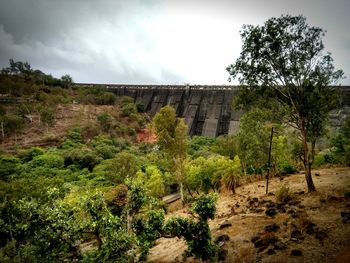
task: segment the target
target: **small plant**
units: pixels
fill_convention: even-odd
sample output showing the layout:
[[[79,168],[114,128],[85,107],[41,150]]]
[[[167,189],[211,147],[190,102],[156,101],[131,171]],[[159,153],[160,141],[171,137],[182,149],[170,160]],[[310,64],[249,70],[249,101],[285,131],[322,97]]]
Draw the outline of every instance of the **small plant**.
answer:
[[[282,186],[275,192],[277,201],[281,203],[285,203],[291,200],[293,197],[289,187]]]
[[[345,197],[349,199],[350,199],[350,190],[346,190],[344,194]]]
[[[199,219],[195,220],[191,218],[179,217],[174,217],[169,220],[168,221],[165,226],[165,232],[173,236],[182,237],[184,238],[187,244],[188,248],[188,255],[193,255],[194,257],[203,261],[208,260],[214,261],[217,254],[217,248],[212,242],[210,230],[207,219],[214,219],[216,209],[215,204],[217,199],[217,195],[200,195],[192,205],[192,211],[198,215]]]

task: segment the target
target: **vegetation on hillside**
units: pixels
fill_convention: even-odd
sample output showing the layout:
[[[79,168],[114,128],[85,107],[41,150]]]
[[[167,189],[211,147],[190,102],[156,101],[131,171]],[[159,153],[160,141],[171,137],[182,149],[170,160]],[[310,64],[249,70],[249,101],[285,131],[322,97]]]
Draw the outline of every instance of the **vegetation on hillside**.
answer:
[[[4,148],[0,156],[0,236],[0,262],[60,262],[64,261],[105,262],[122,262],[145,261],[157,238],[175,236],[185,239],[187,246],[187,255],[212,262],[218,259],[219,249],[212,241],[208,222],[215,217],[217,192],[225,190],[234,195],[237,187],[269,172],[273,176],[284,176],[308,167],[305,158],[317,165],[350,165],[350,118],[345,120],[341,129],[327,139],[326,148],[317,147],[316,140],[325,134],[324,126],[329,108],[323,109],[320,115],[306,110],[303,116],[279,97],[264,104],[272,107],[267,108],[258,107],[265,95],[260,96],[255,105],[249,107],[241,118],[240,129],[237,134],[212,138],[197,136],[187,138],[187,127],[184,121],[177,117],[173,108],[166,106],[157,113],[151,122],[140,106],[128,97],[120,98],[103,87],[76,87],[68,75],[58,79],[34,69],[28,64],[11,60],[9,67],[2,70],[0,77],[0,103],[1,145],[16,144],[22,136],[28,136],[27,130],[35,124],[38,128],[36,132],[49,133],[59,122],[58,109],[78,105],[93,105],[93,110],[80,114],[81,121],[67,128],[60,139],[43,147],[22,147],[18,145],[11,152]],[[168,209],[162,197],[179,192],[184,206],[191,207],[191,217],[164,217]],[[305,84],[308,102],[322,101],[323,97],[320,93],[328,83],[318,83],[316,79]],[[268,22],[269,26],[275,25],[283,43],[284,35],[279,30],[281,21],[288,21],[294,26],[308,29],[303,18],[282,17]],[[147,125],[157,137],[156,143],[145,142],[136,143],[137,131]],[[307,134],[300,134],[300,128],[294,129],[287,124],[294,123],[289,117],[289,122],[284,121],[286,116],[305,122]],[[245,57],[241,58],[231,69],[233,74],[243,73]],[[243,35],[245,40],[260,32],[261,28],[247,27]],[[282,200],[288,200],[289,188],[283,188],[277,197]],[[270,130],[274,128],[270,163],[269,158]],[[260,83],[250,75],[248,84],[255,85]],[[316,41],[322,32],[316,28]],[[319,42],[310,41],[310,48]]]

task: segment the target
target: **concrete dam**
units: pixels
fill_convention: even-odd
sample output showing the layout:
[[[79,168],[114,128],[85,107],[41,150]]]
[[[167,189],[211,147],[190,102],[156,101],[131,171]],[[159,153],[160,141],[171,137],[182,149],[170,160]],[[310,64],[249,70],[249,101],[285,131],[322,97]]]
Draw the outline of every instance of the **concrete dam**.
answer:
[[[239,122],[242,112],[231,109],[232,101],[238,91],[239,87],[235,86],[199,85],[134,85],[112,84],[104,84],[107,88],[119,96],[128,96],[134,98],[137,103],[143,105],[144,111],[148,113],[153,117],[160,109],[166,105],[170,105],[175,109],[177,116],[183,118],[188,126],[190,136],[198,135],[214,137],[226,134],[232,134],[238,131],[239,127]],[[340,86],[343,95],[342,104],[342,108],[331,113],[330,120],[332,126],[338,127],[346,116],[350,114],[350,86]]]
[[[160,109],[166,105],[172,106],[175,110],[178,117],[184,118],[185,122],[188,126],[190,136],[197,135],[210,136],[212,137],[227,134],[235,133],[238,129],[241,112],[232,110],[231,105],[234,97],[238,90],[236,86],[210,86],[176,85],[167,86],[163,85],[159,86],[155,85],[107,85],[107,88],[119,96],[128,96],[134,98],[137,103],[143,105],[145,112],[147,112],[153,117]]]

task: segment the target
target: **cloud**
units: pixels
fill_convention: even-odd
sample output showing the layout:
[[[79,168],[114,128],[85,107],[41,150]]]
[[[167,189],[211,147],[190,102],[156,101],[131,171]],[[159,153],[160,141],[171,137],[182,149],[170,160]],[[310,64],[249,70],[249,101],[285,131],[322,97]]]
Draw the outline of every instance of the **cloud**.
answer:
[[[329,3],[325,0],[296,1],[270,0],[269,3],[255,0],[237,1],[220,0],[214,1],[154,0],[150,1],[138,0],[123,1],[119,0],[72,0],[68,1],[48,0],[0,0],[0,67],[8,66],[8,58],[30,62],[33,67],[58,76],[69,73],[78,82],[135,83],[160,83],[227,84],[228,75],[224,68],[240,54],[241,43],[239,32],[243,24],[253,24],[262,23],[270,17],[288,13],[296,15],[302,13],[306,15],[310,24],[325,27],[328,31],[325,40],[327,50],[333,53],[336,66],[344,69],[347,75],[350,71],[348,45],[350,37],[347,33],[347,27],[350,22],[346,12],[349,8],[349,3],[345,0],[339,0]]]

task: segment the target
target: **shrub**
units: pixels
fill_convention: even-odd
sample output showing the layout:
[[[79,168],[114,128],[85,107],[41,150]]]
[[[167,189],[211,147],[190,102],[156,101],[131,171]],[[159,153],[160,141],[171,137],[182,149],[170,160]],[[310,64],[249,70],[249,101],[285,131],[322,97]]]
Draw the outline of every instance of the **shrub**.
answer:
[[[168,220],[164,228],[166,233],[173,235],[171,236],[183,237],[187,243],[189,255],[194,255],[195,258],[205,261],[206,260],[211,260],[215,262],[215,258],[217,254],[217,248],[212,242],[211,235],[209,227],[207,220],[214,217],[216,208],[215,209],[215,204],[217,199],[216,195],[200,195],[192,205],[192,210],[199,215],[199,221],[196,221],[191,218],[179,217],[174,217]]]
[[[93,152],[87,149],[75,149],[65,154],[64,159],[64,166],[68,166],[73,164],[78,166],[81,168],[86,168],[91,172],[96,165],[100,163],[102,159]]]
[[[32,147],[32,148],[27,150],[23,150],[20,152],[19,152],[18,156],[22,161],[23,162],[27,162],[31,161],[34,157],[44,154],[44,150],[42,148],[38,147]]]
[[[276,200],[281,203],[285,203],[292,199],[293,197],[291,192],[289,188],[284,186],[282,186],[277,190],[275,194],[276,196]]]
[[[59,169],[64,167],[64,161],[63,157],[57,154],[53,153],[44,153],[46,154],[39,155],[35,157],[34,157],[32,161],[28,163],[30,166],[31,167],[36,167],[55,168],[59,168]]]
[[[101,126],[103,131],[107,132],[111,129],[113,120],[111,115],[106,112],[104,112],[99,115],[98,115],[97,119]]]
[[[288,174],[292,174],[296,172],[297,170],[296,166],[292,163],[288,161],[284,161],[278,164],[278,168],[279,172],[283,175]]]
[[[19,172],[20,165],[20,161],[18,158],[11,156],[0,156],[0,179],[2,180],[6,180],[10,177],[9,176],[18,172]]]
[[[138,113],[136,105],[133,103],[126,103],[128,104],[123,104],[121,108],[122,112],[122,116],[127,117],[131,115],[131,114],[135,114]]]

